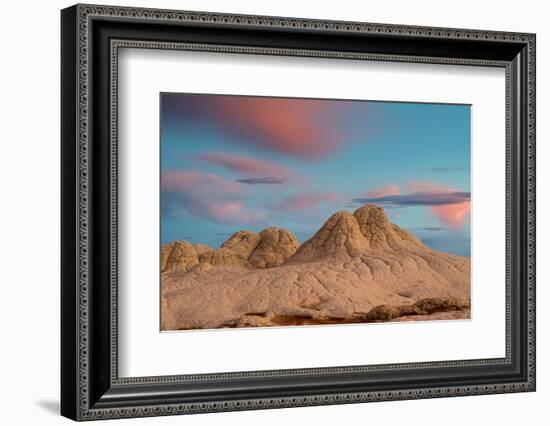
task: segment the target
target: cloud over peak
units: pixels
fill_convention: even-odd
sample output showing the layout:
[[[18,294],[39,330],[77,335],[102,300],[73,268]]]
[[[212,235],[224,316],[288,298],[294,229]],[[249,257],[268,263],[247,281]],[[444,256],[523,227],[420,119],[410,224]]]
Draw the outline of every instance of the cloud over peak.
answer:
[[[367,197],[361,197],[351,200],[355,204],[365,204],[370,203],[379,204],[385,207],[402,207],[425,206],[430,208],[433,214],[437,217],[447,226],[451,228],[459,228],[463,226],[470,215],[471,205],[470,200],[471,196],[470,192],[460,191],[454,188],[443,185],[436,182],[424,181],[411,181],[406,186],[408,193],[402,194],[400,188],[396,185],[388,185],[378,189],[372,190],[367,193]]]

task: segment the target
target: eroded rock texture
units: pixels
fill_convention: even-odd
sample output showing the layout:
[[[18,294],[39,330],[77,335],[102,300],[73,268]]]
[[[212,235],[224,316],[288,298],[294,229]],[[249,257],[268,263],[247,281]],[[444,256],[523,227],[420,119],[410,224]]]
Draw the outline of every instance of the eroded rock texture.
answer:
[[[162,248],[161,259],[161,273],[186,272],[199,263],[197,253],[195,247],[186,241],[177,241],[167,244]]]
[[[251,254],[248,259],[252,267],[261,269],[270,268],[282,265],[286,260],[296,252],[300,244],[293,233],[285,229],[281,229],[274,227],[270,227],[259,234],[260,239],[259,243]]]
[[[250,231],[237,232],[216,250],[204,245],[192,245],[183,241],[172,242],[163,248],[161,259],[162,279],[162,330],[231,327],[245,327],[437,319],[470,318],[470,258],[434,251],[420,242],[414,235],[389,222],[382,208],[368,204],[352,213],[340,211],[331,217],[311,239],[300,245],[293,233],[285,229],[269,228],[258,234]]]

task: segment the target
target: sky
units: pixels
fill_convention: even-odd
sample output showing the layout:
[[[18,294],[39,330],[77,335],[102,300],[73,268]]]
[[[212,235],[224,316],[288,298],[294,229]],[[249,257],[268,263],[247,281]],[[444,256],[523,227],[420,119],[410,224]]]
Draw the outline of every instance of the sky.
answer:
[[[302,243],[313,236],[326,220],[338,210],[352,211],[367,203],[383,206],[391,221],[412,232],[426,244],[434,249],[466,256],[470,256],[470,105],[310,99],[197,94],[161,93],[161,243],[182,240],[218,247],[236,231],[246,229],[258,232],[270,226],[290,229]]]

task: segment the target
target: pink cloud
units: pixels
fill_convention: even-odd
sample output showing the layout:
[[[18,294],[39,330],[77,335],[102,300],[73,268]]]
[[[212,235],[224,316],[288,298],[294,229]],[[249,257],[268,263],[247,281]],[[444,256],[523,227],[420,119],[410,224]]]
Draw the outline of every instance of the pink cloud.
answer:
[[[400,193],[400,189],[398,185],[394,184],[389,184],[389,185],[369,191],[367,194],[368,197],[376,198],[395,195],[399,195]]]
[[[451,228],[457,229],[462,227],[470,217],[471,205],[470,199],[459,203],[436,205],[432,206],[431,209],[432,213],[436,216],[447,226]],[[451,187],[434,182],[428,181],[413,181],[408,183],[408,187],[411,191],[416,193],[439,194],[458,192],[456,188]]]
[[[334,117],[339,111],[338,105],[330,102],[306,99],[267,98],[253,97],[247,98],[222,96],[215,99],[214,107],[222,119],[222,125],[239,135],[248,135],[253,143],[276,152],[297,157],[311,161],[317,160],[338,149],[343,143],[344,136],[333,127],[327,125],[327,117]]]
[[[240,191],[240,185],[233,181],[217,175],[211,174],[206,174],[196,171],[169,170],[163,173],[161,177],[161,186],[163,190],[170,191],[184,191],[192,188],[210,186],[220,189],[226,192],[236,192]]]
[[[321,203],[326,202],[336,201],[338,197],[336,193],[332,193],[327,193],[305,194],[298,194],[289,196],[284,198],[280,204],[278,209],[285,210],[301,210],[310,208],[315,206]]]
[[[163,173],[161,177],[162,198],[162,207],[168,214],[177,215],[184,213],[199,218],[205,218],[218,223],[249,225],[264,225],[267,221],[265,215],[260,212],[249,210],[246,205],[246,194],[242,184],[227,179],[218,175],[202,173],[198,171],[177,171],[171,170]]]
[[[440,184],[436,182],[426,181],[412,181],[407,184],[407,188],[408,188],[410,192],[417,193],[441,193],[456,192],[457,190],[453,188]]]
[[[435,206],[432,207],[432,212],[444,223],[451,228],[457,229],[462,227],[470,216],[471,205],[470,200],[462,203],[456,204],[451,204]]]
[[[205,210],[204,215],[220,223],[244,223],[252,225],[261,224],[265,223],[265,217],[260,213],[247,210],[243,202],[233,201],[228,201],[226,202],[206,203],[202,206]]]
[[[200,154],[199,159],[228,169],[232,171],[251,176],[274,176],[278,177],[289,176],[293,174],[289,169],[278,164],[271,162],[254,158],[218,152],[214,152],[201,155]]]

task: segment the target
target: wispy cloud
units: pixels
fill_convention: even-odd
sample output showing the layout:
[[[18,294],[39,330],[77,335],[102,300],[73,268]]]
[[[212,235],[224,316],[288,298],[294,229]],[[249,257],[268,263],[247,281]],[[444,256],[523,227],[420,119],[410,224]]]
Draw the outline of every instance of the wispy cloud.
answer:
[[[161,186],[163,200],[162,204],[166,213],[171,214],[185,213],[198,218],[207,219],[217,223],[229,224],[258,225],[266,223],[266,217],[260,212],[248,209],[245,203],[246,198],[241,184],[213,174],[205,174],[198,171],[183,171],[174,170],[164,172],[161,177]]]
[[[336,103],[304,99],[265,98],[255,97],[224,97],[215,98],[215,107],[223,121],[225,126],[235,133],[247,136],[254,143],[270,150],[284,154],[308,160],[316,160],[337,149],[343,142],[341,134],[333,128],[328,127],[323,124],[323,117],[332,115],[338,107]]]
[[[351,103],[311,99],[215,95],[188,95],[180,98],[168,96],[163,97],[163,108],[173,116],[183,115],[189,119],[202,122],[224,133],[231,142],[253,145],[265,150],[309,161],[317,161],[338,150],[345,144],[351,130],[349,115]],[[369,137],[363,133],[363,137]]]
[[[423,227],[411,228],[411,230],[420,231],[435,231],[433,232],[445,231],[446,229],[447,228],[439,227],[434,227],[426,226],[428,227]]]
[[[433,206],[455,204],[459,204],[470,200],[470,192],[449,192],[447,193],[416,193],[400,195],[366,198],[356,198],[352,200],[356,203],[363,204],[371,203],[378,204],[384,204],[396,206]]]
[[[282,200],[277,209],[288,211],[293,211],[307,209],[311,208],[321,203],[326,202],[330,202],[338,200],[338,196],[336,193],[329,192],[325,193],[319,193],[297,194],[285,197]]]
[[[376,198],[380,197],[391,196],[400,194],[400,189],[398,185],[396,184],[391,184],[378,188],[368,191],[367,194],[368,197]]]
[[[181,192],[198,187],[210,186],[226,192],[239,192],[241,188],[239,184],[218,175],[206,173],[202,173],[198,171],[178,170],[168,170],[161,175],[161,188],[165,191],[176,192],[181,191]]]
[[[435,214],[441,218],[444,223],[451,228],[459,228],[463,226],[466,220],[470,215],[471,205],[469,200],[462,203],[434,206],[432,210]]]
[[[282,184],[286,183],[289,179],[288,177],[283,177],[267,176],[269,177],[248,178],[240,179],[236,179],[236,181],[242,183],[251,185],[262,184]]]
[[[293,174],[291,170],[283,166],[273,162],[245,156],[225,153],[223,152],[210,152],[198,156],[197,159],[216,165],[234,172],[250,176],[264,176],[285,177]]]
[[[420,193],[438,193],[455,192],[455,189],[446,185],[441,184],[437,182],[429,181],[415,181],[417,180],[408,182],[406,186],[409,192]]]

